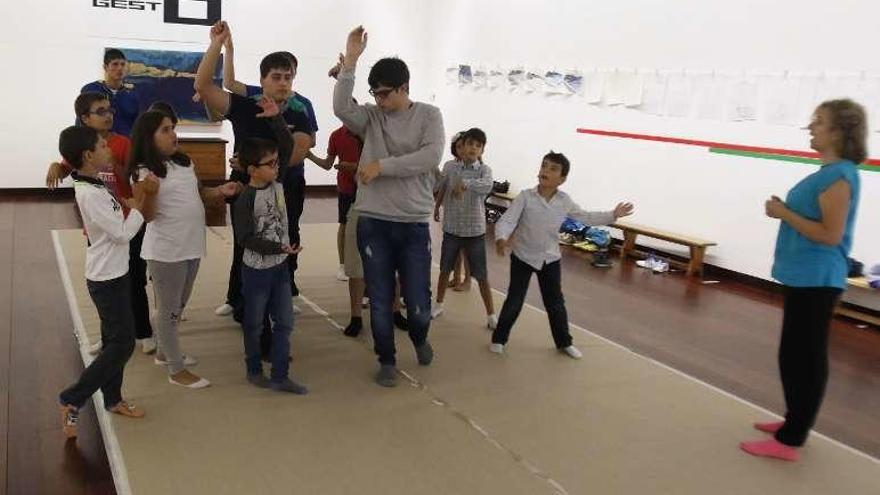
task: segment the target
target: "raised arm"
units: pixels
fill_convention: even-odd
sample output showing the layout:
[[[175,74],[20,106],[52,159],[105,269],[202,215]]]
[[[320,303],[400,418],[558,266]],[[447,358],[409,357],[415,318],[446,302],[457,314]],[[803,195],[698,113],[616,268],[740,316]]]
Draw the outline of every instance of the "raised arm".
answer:
[[[198,67],[194,88],[211,113],[224,115],[228,113],[230,102],[229,93],[214,84],[213,77],[220,55],[221,48],[229,33],[228,28],[225,21],[220,21],[211,27],[210,34],[211,42]]]
[[[231,92],[243,96],[247,96],[247,89],[245,84],[236,80],[234,66],[234,50],[231,32],[231,30],[224,43],[224,48],[225,54],[223,70],[223,86]],[[229,30],[228,25],[226,30]]]
[[[334,88],[333,101],[334,114],[353,132],[359,136],[363,136],[368,122],[368,113],[365,107],[357,104],[352,99],[357,61],[366,47],[368,38],[363,26],[359,26],[349,33],[346,45],[346,50],[341,68],[336,73],[337,81]],[[330,71],[332,77],[335,68]]]
[[[315,155],[309,150],[305,157],[320,167],[326,170],[332,169],[337,157],[332,154],[328,154],[327,158],[321,158]]]

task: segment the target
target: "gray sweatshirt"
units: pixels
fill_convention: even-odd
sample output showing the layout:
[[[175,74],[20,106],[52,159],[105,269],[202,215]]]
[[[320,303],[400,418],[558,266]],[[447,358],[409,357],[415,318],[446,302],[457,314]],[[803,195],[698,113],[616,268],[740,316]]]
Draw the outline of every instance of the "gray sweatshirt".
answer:
[[[363,165],[378,159],[381,165],[381,174],[368,185],[359,184],[356,201],[354,206],[363,216],[398,222],[428,222],[433,212],[433,189],[435,181],[435,172],[440,162],[445,144],[444,130],[440,110],[432,105],[416,102],[408,109],[389,113],[384,112],[376,105],[357,105],[351,100],[354,83],[354,70],[342,70],[335,85],[333,103],[335,114],[347,128],[362,138],[364,144],[359,163]]]

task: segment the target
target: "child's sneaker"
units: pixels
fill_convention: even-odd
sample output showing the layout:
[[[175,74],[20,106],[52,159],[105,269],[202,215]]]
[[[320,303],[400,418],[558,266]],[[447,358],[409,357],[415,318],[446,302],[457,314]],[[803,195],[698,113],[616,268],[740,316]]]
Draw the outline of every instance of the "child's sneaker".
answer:
[[[293,381],[286,377],[284,380],[279,382],[271,381],[269,383],[269,388],[276,391],[290,393],[298,395],[305,395],[308,393],[308,389],[304,386]]]
[[[67,438],[77,438],[78,414],[78,409],[70,405],[60,405],[62,421],[62,431]]]
[[[141,346],[143,354],[152,354],[156,352],[157,348],[157,343],[154,337],[149,337],[144,339],[140,339]]]
[[[337,281],[347,281],[350,279],[349,278],[345,273],[344,265],[339,265],[336,276]]]
[[[230,304],[226,303],[220,306],[215,309],[215,315],[220,316],[227,316],[233,313],[234,309]]]
[[[112,413],[131,418],[139,419],[144,417],[145,415],[144,411],[138,408],[134,405],[124,400],[123,400],[118,403],[107,410]]]
[[[489,350],[494,353],[499,354],[503,354],[504,352],[504,345],[499,343],[491,343],[489,346]]]
[[[434,319],[440,316],[444,311],[443,303],[437,303],[434,304],[431,311],[431,315],[432,319]]]
[[[434,356],[434,352],[432,347],[428,341],[426,340],[421,346],[415,347],[417,358],[419,365],[425,366],[430,365],[433,360]]]
[[[296,304],[292,304],[292,311],[294,315],[297,315],[302,313],[302,309],[298,306]]]
[[[669,264],[667,261],[660,259],[656,259],[654,264],[651,268],[654,273],[663,273],[669,271]]]
[[[583,355],[581,351],[574,346],[570,345],[566,347],[559,350],[573,359],[581,359]]]
[[[487,316],[487,328],[494,331],[496,328],[498,322],[498,318],[495,314],[491,314]]]
[[[252,374],[247,375],[247,381],[253,385],[259,388],[269,388],[269,381],[263,373],[257,373],[250,375]]]

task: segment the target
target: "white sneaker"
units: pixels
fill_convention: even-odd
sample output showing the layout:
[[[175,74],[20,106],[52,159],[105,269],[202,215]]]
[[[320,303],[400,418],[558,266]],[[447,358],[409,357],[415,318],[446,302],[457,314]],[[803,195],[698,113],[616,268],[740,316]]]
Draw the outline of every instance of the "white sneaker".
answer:
[[[339,265],[336,276],[336,279],[340,281],[347,281],[350,279],[349,278],[345,273],[344,265]]]
[[[443,304],[441,303],[435,303],[435,304],[432,308],[431,315],[432,319],[434,319],[440,316],[444,311]]]
[[[495,343],[491,343],[489,346],[489,350],[494,353],[499,354],[503,354],[504,350],[504,346],[503,344]]]
[[[583,355],[581,351],[571,344],[570,346],[564,348],[560,350],[562,352],[574,359],[581,359]]]
[[[368,297],[363,297],[361,304],[362,308],[367,308],[369,305],[370,301]]]
[[[294,316],[302,313],[302,309],[298,306],[296,304],[292,304],[292,308]]]
[[[204,378],[201,378],[197,381],[191,384],[185,384],[178,382],[174,380],[169,376],[168,381],[173,384],[183,387],[193,389],[198,389],[205,388],[211,385],[211,382]]]
[[[498,321],[498,317],[494,314],[492,314],[487,316],[487,328],[494,331],[496,328]]]
[[[230,304],[226,303],[220,306],[215,309],[215,315],[220,316],[227,316],[233,313],[234,309]]]
[[[156,352],[157,347],[157,343],[154,337],[148,337],[150,338],[140,339],[143,354],[151,354]]]
[[[183,362],[184,366],[194,366],[198,364],[198,360],[191,356],[187,355],[183,355]],[[163,356],[162,360],[158,355],[154,359],[154,364],[160,366],[164,365],[168,365],[169,363]]]

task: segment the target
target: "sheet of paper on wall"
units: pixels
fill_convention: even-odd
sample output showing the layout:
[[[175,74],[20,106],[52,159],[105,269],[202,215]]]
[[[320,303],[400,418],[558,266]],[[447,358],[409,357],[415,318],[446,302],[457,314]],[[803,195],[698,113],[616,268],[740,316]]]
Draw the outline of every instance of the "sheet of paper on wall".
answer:
[[[800,74],[797,78],[798,84],[796,108],[795,126],[805,128],[810,122],[812,118],[812,114],[817,104],[817,94],[820,81],[825,77],[818,74]]]
[[[544,81],[544,91],[548,94],[564,94],[568,92],[564,84],[564,74],[560,71],[550,69],[545,72],[543,77]]]
[[[728,93],[726,113],[727,119],[734,122],[753,121],[757,119],[758,96],[759,92],[758,84],[753,80],[742,77],[732,83]]]
[[[458,80],[459,84],[463,86],[465,85],[469,85],[473,82],[473,78],[472,67],[466,64],[459,65]]]
[[[763,76],[760,80],[762,101],[760,105],[760,112],[762,116],[762,120],[772,125],[802,126],[801,116],[798,110],[798,101],[799,79],[787,73]]]
[[[594,68],[592,71],[586,74],[585,97],[588,103],[593,104],[600,104],[603,100],[607,73]]]
[[[664,115],[672,117],[684,118],[690,116],[693,104],[692,79],[684,70],[680,72],[674,72],[667,75],[667,85],[665,102]]]
[[[564,76],[564,85],[569,94],[576,95],[582,95],[584,90],[584,78],[582,73],[578,70],[569,70]]]
[[[526,91],[531,92],[537,92],[542,91],[545,85],[544,76],[542,71],[538,69],[531,69],[526,72],[525,79],[525,87]]]
[[[714,73],[698,74],[692,76],[692,89],[694,93],[694,100],[695,114],[696,118],[704,120],[723,120],[724,101],[727,85],[726,76]]]
[[[666,75],[658,71],[654,71],[644,75],[644,79],[642,93],[642,101],[639,107],[645,113],[659,116],[664,114],[667,85]]]
[[[621,69],[617,68],[607,73],[605,83],[604,103],[609,106],[624,105],[627,101],[627,97],[636,83],[638,75],[637,71],[633,69]]]
[[[501,69],[497,68],[493,68],[489,70],[487,81],[487,85],[490,89],[494,89],[500,87],[504,83],[505,77],[505,73]]]
[[[525,79],[525,71],[523,67],[514,67],[509,70],[507,75],[507,79],[508,87],[512,90],[519,89],[523,87]]]
[[[448,66],[445,70],[445,81],[447,85],[455,85],[458,81],[459,66],[457,64],[453,66]]]
[[[476,88],[486,88],[488,85],[488,71],[484,66],[480,65],[475,68],[473,72],[473,86]]]
[[[624,84],[623,95],[624,100],[623,105],[627,107],[638,107],[643,103],[644,80],[645,74],[641,71],[637,70],[633,70],[631,76],[627,78]]]

